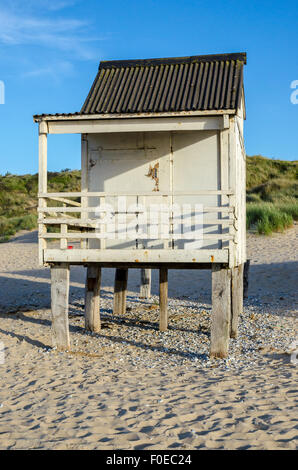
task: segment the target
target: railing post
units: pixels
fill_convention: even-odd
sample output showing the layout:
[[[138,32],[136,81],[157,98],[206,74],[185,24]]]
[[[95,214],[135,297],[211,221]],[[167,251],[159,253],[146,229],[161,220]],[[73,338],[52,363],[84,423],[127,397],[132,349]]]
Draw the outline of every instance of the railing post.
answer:
[[[39,194],[47,193],[47,139],[48,127],[46,121],[41,121],[39,124],[39,165],[38,190]],[[44,213],[40,212],[39,215],[38,233],[39,235],[39,265],[43,267],[43,254],[46,247],[46,240],[42,238],[46,231],[46,226],[39,220],[45,217]],[[40,208],[44,208],[47,206],[46,199],[39,197],[38,206]]]
[[[81,219],[83,220],[88,218],[88,213],[82,209],[88,207],[88,199],[87,195],[88,191],[88,143],[86,134],[82,134],[81,139],[81,192],[87,194],[81,197],[81,206],[82,210],[81,215]],[[80,244],[82,249],[86,249],[88,244],[88,239],[82,239]]]

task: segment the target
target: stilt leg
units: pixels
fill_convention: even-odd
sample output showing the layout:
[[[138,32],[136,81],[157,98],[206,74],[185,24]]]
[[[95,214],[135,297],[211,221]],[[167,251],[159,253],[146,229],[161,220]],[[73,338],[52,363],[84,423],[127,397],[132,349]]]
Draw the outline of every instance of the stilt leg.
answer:
[[[241,314],[243,310],[243,264],[231,269],[232,278],[231,276],[231,289],[232,293],[231,298],[232,305],[231,308],[231,329],[230,334],[231,338],[236,338],[238,333],[238,321]]]
[[[52,340],[53,346],[60,350],[64,350],[70,347],[68,314],[69,292],[69,264],[59,264],[51,266],[51,303],[52,325]]]
[[[141,269],[141,274],[140,293],[140,298],[147,299],[149,299],[151,295],[151,269]]]
[[[231,313],[231,270],[228,268],[222,268],[220,264],[215,264],[212,268],[212,313],[211,336],[211,343],[210,356],[213,357],[225,358],[228,354],[228,349],[230,333]]]
[[[85,296],[85,329],[94,332],[100,332],[100,295],[101,273],[101,268],[96,266],[88,266],[87,271],[86,281]]]
[[[249,280],[249,276],[250,260],[248,260],[244,263],[243,274],[243,298],[248,298],[248,292]]]
[[[126,311],[126,299],[127,287],[128,273],[128,269],[123,269],[117,268],[115,275],[114,298],[114,306],[113,313],[117,315],[124,315]]]
[[[160,331],[166,331],[168,327],[168,270],[165,268],[161,268],[159,271],[159,289],[160,311],[160,325],[159,327]]]

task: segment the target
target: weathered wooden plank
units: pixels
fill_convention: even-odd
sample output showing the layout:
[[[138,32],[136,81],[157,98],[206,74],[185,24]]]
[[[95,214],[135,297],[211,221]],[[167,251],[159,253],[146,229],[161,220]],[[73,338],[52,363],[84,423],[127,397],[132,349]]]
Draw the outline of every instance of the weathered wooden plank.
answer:
[[[47,224],[57,224],[66,223],[69,225],[87,227],[94,228],[98,228],[99,223],[99,218],[87,219],[82,220],[78,218],[73,218],[64,214],[63,213],[63,217],[53,218],[49,218],[41,219],[42,223]],[[233,225],[234,221],[231,219],[215,219],[211,220],[207,220],[209,221],[202,224],[203,226],[218,225]],[[137,214],[137,212],[126,212],[126,214]],[[169,217],[169,221],[172,221],[174,219],[171,217]]]
[[[141,273],[140,292],[140,298],[143,299],[149,299],[151,296],[151,270],[149,269],[141,269]]]
[[[220,186],[221,190],[226,190],[229,186],[229,129],[225,129],[220,132],[219,138],[220,154]],[[220,200],[220,205],[225,207],[229,207],[229,197],[226,195],[221,195]],[[227,231],[222,224],[219,228],[220,233],[227,233]],[[218,247],[221,248],[223,247],[223,240],[219,240],[219,244]],[[223,211],[222,214],[219,214],[221,218],[229,215],[224,212]]]
[[[75,206],[80,207],[81,207],[81,203],[75,201],[62,197],[54,197],[53,196],[46,198],[48,199],[64,203]]]
[[[47,193],[47,133],[48,129],[46,123],[42,121],[39,125],[39,166],[38,185],[38,189],[39,193]],[[39,241],[39,247],[38,245],[39,253],[39,265],[42,266],[44,262],[43,255],[47,245],[45,239],[41,238]],[[46,234],[46,227],[40,219],[39,224],[38,231],[40,237]],[[43,198],[39,198],[39,208],[46,208],[46,200]]]
[[[229,339],[230,335],[231,311],[231,270],[228,268],[222,268],[220,265],[216,264],[212,266],[212,311],[211,334],[210,356],[213,357],[225,358],[228,354]]]
[[[168,269],[162,267],[159,271],[159,291],[160,313],[160,322],[159,327],[160,331],[166,331],[168,327]]]
[[[104,196],[108,197],[127,196],[147,196],[152,197],[169,196],[173,195],[169,192],[161,191],[155,192],[142,192],[122,191],[120,190],[116,192],[94,192],[90,191],[86,192],[63,192],[51,193],[39,192],[38,196],[44,198],[49,198],[53,196],[62,197],[97,197]],[[234,193],[230,188],[225,190],[207,190],[185,191],[174,191],[173,196],[197,196],[230,195]]]
[[[126,311],[126,301],[127,287],[128,273],[128,269],[117,268],[115,273],[114,296],[114,302],[113,315],[124,315]]]
[[[69,294],[69,264],[62,264],[60,265],[53,265],[51,268],[51,305],[52,327],[52,340],[53,346],[60,350],[64,350],[70,347],[68,314]]]
[[[99,240],[112,238],[110,232],[103,233],[99,232],[68,232],[67,237],[69,239],[97,239]],[[234,236],[223,234],[207,234],[202,235],[202,240],[232,240]],[[58,239],[65,238],[65,235],[60,233],[46,233],[41,236],[46,239]],[[172,240],[176,240],[185,239],[183,234],[169,234],[168,239]],[[140,240],[144,239],[146,240],[151,237],[145,234],[143,235],[135,235]],[[132,237],[126,236],[121,238],[121,240],[132,240]],[[160,239],[164,240],[165,239],[160,236]],[[163,249],[167,251],[167,248]]]
[[[90,331],[95,332],[99,332],[101,328],[100,319],[100,296],[101,274],[101,268],[97,266],[88,266],[87,269],[86,279],[85,294],[85,328]]]
[[[60,248],[63,249],[67,249],[67,243],[68,235],[67,230],[68,232],[68,228],[67,224],[61,224],[61,229]]]
[[[117,114],[117,119],[143,118],[145,117],[149,118],[164,117],[170,117],[193,116],[210,116],[228,114],[235,115],[235,109],[226,109],[222,110],[212,110],[190,111],[153,112],[139,113],[132,113],[128,114],[122,113]],[[82,115],[74,114],[71,115],[67,114],[54,115],[50,114],[51,115],[35,116],[34,119],[35,122],[39,122],[44,118],[47,122],[52,121],[79,121],[94,120],[94,114],[86,114]],[[115,119],[115,114],[111,114],[107,113],[100,116],[98,119],[102,120],[106,119]]]
[[[239,212],[239,202],[238,200],[239,188],[242,184],[242,181],[237,181],[237,170],[236,149],[235,126],[235,120],[232,116],[230,120],[229,141],[229,167],[228,165],[229,173],[229,187],[233,189],[233,193],[230,197],[230,205],[235,207],[235,215],[237,219]],[[229,250],[230,254],[229,259],[229,266],[230,268],[234,267],[238,264],[237,259],[238,254],[239,238],[239,233],[238,228],[236,223],[234,228],[231,227],[231,232],[235,235],[234,240],[229,242]]]
[[[87,194],[88,190],[88,141],[86,135],[82,134],[81,137],[81,206],[82,210],[81,217],[83,221],[88,218],[88,214],[85,210],[88,205],[88,199],[85,195]],[[88,246],[88,240],[81,239],[81,248],[85,250]]]
[[[230,334],[231,338],[236,338],[238,333],[238,325],[239,317],[243,311],[243,264],[231,269],[231,329]]]
[[[209,250],[205,249],[193,250],[175,250],[171,249],[167,250],[159,249],[144,250],[118,249],[107,249],[103,250],[93,249],[76,249],[70,250],[46,249],[44,255],[45,262],[82,262],[84,263],[109,262],[145,263],[189,263],[227,263],[229,258],[227,249],[219,250]]]
[[[136,119],[132,118],[128,119],[117,119],[109,120],[99,119],[80,121],[81,120],[65,121],[48,121],[49,134],[93,133],[134,132],[168,131],[199,130],[220,130],[223,126],[223,118],[220,116],[182,116],[180,117],[161,117]]]

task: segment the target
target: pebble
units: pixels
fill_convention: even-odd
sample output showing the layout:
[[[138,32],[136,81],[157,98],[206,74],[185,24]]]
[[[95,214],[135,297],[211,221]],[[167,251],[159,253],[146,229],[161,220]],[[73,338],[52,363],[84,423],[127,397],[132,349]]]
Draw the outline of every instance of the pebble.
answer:
[[[90,355],[91,360],[94,353],[101,358],[101,350],[106,361],[124,367],[150,369],[157,367],[171,367],[218,368],[226,371],[235,369],[242,370],[261,367],[264,362],[264,356],[271,354],[274,361],[274,354],[288,354],[289,345],[297,339],[297,320],[294,316],[286,315],[271,315],[270,307],[260,303],[257,298],[249,299],[239,320],[239,327],[238,338],[230,340],[229,359],[210,359],[209,354],[211,318],[211,309],[209,304],[202,304],[186,297],[169,299],[169,330],[163,333],[159,331],[159,308],[152,309],[152,305],[156,306],[159,298],[153,295],[149,301],[139,300],[137,293],[129,292],[126,312],[124,316],[113,315],[112,307],[112,296],[101,296],[101,323],[109,324],[110,328],[103,328],[100,333],[91,333],[84,330],[84,320],[81,307],[84,303],[84,299],[75,299],[74,306],[70,307],[71,342],[72,346],[71,351]],[[54,348],[40,351],[50,353],[56,353]],[[60,352],[60,356],[66,356],[68,352]]]

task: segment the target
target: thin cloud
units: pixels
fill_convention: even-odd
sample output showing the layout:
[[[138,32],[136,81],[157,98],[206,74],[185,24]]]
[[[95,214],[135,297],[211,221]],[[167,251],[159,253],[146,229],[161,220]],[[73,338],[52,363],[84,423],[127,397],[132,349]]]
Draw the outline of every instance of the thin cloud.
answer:
[[[40,11],[58,11],[78,4],[81,0],[38,0],[38,4],[36,0],[26,0],[26,3],[22,0],[10,0],[9,4],[10,8],[16,11],[25,11],[28,13],[29,11],[36,12],[37,8]]]
[[[24,78],[37,78],[43,76],[47,76],[51,78],[55,81],[59,81],[59,77],[62,75],[71,75],[74,70],[73,64],[69,62],[65,61],[58,61],[46,66],[33,69],[23,73],[22,76]]]
[[[82,20],[61,18],[62,19],[53,19],[30,16],[23,17],[11,12],[0,10],[0,42],[6,46],[13,45],[31,45],[44,47],[64,51],[72,52],[77,58],[86,60],[94,58],[94,53],[90,43],[104,39],[97,37],[93,37],[86,33],[90,26],[88,22]]]

